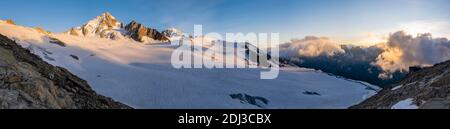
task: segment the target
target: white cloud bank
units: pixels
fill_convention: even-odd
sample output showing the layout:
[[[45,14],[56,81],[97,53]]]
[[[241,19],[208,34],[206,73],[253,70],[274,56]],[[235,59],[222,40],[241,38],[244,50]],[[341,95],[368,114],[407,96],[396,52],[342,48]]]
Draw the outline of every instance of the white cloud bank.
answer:
[[[315,57],[321,55],[326,55],[330,56],[334,55],[338,53],[344,53],[345,51],[341,48],[339,44],[336,43],[328,38],[324,37],[320,37],[308,36],[303,39],[292,39],[290,43],[280,45],[280,49],[282,57],[283,56],[298,56]]]
[[[380,77],[385,78],[389,78],[391,73],[397,70],[408,71],[410,66],[427,66],[431,65],[448,60],[450,60],[450,41],[446,38],[433,38],[431,33],[419,34],[415,37],[410,35],[403,31],[399,31],[390,35],[388,39],[387,43],[379,45],[384,51],[383,53],[379,55],[377,59],[373,64],[381,67],[385,73],[380,75]]]

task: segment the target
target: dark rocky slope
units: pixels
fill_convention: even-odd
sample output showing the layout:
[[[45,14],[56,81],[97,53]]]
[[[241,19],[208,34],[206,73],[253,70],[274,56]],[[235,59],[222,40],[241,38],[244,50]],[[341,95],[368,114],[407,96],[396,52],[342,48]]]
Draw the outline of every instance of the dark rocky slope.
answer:
[[[129,106],[122,104],[104,96],[98,94],[90,88],[87,82],[70,73],[70,72],[63,68],[53,66],[47,63],[37,56],[32,54],[31,53],[3,35],[0,35],[0,109],[126,109],[130,108]]]
[[[450,109],[450,60],[442,63],[437,64],[432,67],[421,69],[411,73],[406,77],[398,84],[391,88],[386,88],[378,93],[378,94],[368,99],[360,104],[356,105],[350,108],[361,109],[386,109],[390,108],[394,105],[401,101],[409,98],[413,98],[413,104],[417,105],[419,108],[426,109]]]

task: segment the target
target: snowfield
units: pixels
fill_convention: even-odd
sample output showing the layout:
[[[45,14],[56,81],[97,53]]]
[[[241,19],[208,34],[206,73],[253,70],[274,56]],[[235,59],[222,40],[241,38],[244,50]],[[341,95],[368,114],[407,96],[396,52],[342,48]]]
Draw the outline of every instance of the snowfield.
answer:
[[[400,101],[392,106],[391,109],[418,109],[418,106],[413,103],[413,99],[411,98],[410,98]]]
[[[210,109],[261,108],[280,109],[327,108],[346,108],[360,102],[376,93],[374,89],[363,83],[347,80],[309,69],[297,68],[281,68],[278,79],[268,80],[260,80],[260,69],[174,69],[170,63],[172,53],[176,47],[171,45],[146,45],[126,38],[116,40],[104,39],[93,37],[78,37],[65,34],[45,34],[31,28],[13,25],[0,22],[0,33],[12,39],[53,65],[64,67],[76,75],[88,81],[95,91],[136,108],[165,108],[176,109],[181,108]],[[60,40],[63,44],[52,43],[55,39]],[[203,55],[195,55],[195,58],[199,58]]]

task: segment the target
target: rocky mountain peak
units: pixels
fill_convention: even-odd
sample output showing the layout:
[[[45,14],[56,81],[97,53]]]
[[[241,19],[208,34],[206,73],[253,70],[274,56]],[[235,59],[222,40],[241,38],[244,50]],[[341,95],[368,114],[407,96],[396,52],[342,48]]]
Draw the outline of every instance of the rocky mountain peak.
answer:
[[[137,41],[143,42],[145,43],[150,42],[154,42],[155,40],[162,41],[170,41],[167,37],[155,29],[150,28],[146,27],[140,23],[139,23],[134,20],[124,27],[128,35],[133,39]]]
[[[89,21],[86,25],[95,26],[102,28],[117,28],[115,29],[121,28],[122,23],[118,22],[115,17],[110,14],[109,12],[106,12]]]
[[[134,30],[141,29],[145,29],[145,28],[142,24],[137,22],[138,21],[132,20],[130,23],[125,26],[125,30]]]
[[[66,33],[76,36],[97,36],[103,38],[108,38],[112,39],[123,38],[123,36],[119,30],[123,28],[123,24],[121,22],[117,21],[115,17],[111,14],[109,12],[105,12],[100,15],[89,21],[85,24],[79,27],[73,28],[72,28],[68,31]]]
[[[115,19],[115,18],[112,14],[108,12],[105,12],[101,14],[102,17]]]
[[[120,22],[111,14],[109,12],[105,12],[100,15],[89,21],[85,24],[79,27],[72,28],[64,33],[76,36],[83,36],[96,37],[113,39],[117,39],[130,38],[136,41],[146,43],[150,43],[170,41],[168,37],[163,34],[155,29],[147,27],[140,23],[134,20],[125,26]]]

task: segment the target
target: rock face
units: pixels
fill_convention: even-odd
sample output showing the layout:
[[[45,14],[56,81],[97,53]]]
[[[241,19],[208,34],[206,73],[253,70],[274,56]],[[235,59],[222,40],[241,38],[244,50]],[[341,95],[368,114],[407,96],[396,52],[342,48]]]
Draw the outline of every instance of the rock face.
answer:
[[[169,41],[169,40],[166,36],[154,29],[150,28],[148,28],[139,23],[135,21],[133,21],[124,27],[127,32],[127,36],[128,35],[133,39],[137,41],[144,42],[148,42],[149,39],[152,39],[162,41]]]
[[[79,35],[86,36],[98,36],[102,38],[116,39],[120,39],[123,38],[123,34],[122,36],[120,29],[124,26],[123,25],[122,23],[117,21],[115,17],[110,14],[110,13],[107,12],[89,21],[85,24],[79,27],[73,28],[72,28],[66,33],[76,36],[81,36]]]
[[[72,74],[64,68],[55,67],[47,63],[37,56],[32,54],[31,53],[3,35],[0,35],[0,109],[82,109],[126,109],[130,108],[129,106],[116,102],[111,99],[95,93],[85,81]]]
[[[350,108],[363,109],[388,109],[402,101],[409,99],[413,100],[413,105],[423,109],[450,109],[450,61],[447,61],[428,68],[424,68],[411,73],[399,83],[394,87],[390,88],[386,88],[378,93],[378,94],[368,99],[360,104],[356,105]]]

